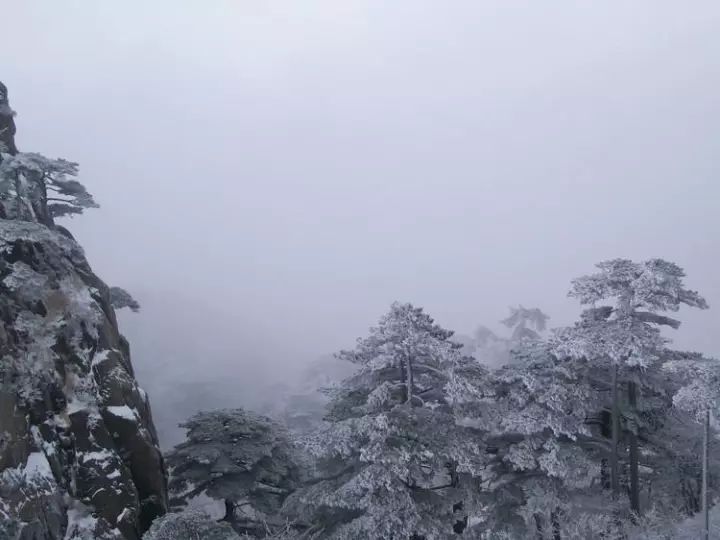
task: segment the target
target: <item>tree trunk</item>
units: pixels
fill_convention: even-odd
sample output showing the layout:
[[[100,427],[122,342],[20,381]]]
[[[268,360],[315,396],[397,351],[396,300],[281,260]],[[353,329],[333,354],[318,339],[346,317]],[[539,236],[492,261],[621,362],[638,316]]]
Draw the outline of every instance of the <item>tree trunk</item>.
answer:
[[[233,524],[236,520],[235,513],[235,505],[233,501],[229,499],[224,499],[225,510],[225,514],[221,520],[221,521],[225,521]]]
[[[551,517],[553,536],[553,540],[561,540],[561,531],[559,515],[558,511],[554,511],[551,513]]]
[[[411,405],[412,403],[413,394],[414,378],[413,374],[412,365],[408,357],[406,368],[407,372],[406,390],[406,402]]]
[[[48,209],[48,200],[47,186],[44,175],[41,175],[40,178],[36,179],[38,187],[41,193],[41,197],[37,205],[38,207],[35,211],[39,221],[48,227],[54,227],[54,221]]]
[[[710,421],[710,414],[708,410],[705,414],[703,430],[702,468],[702,499],[703,521],[703,540],[709,540],[709,511],[708,488],[708,460]]]
[[[640,497],[639,474],[639,458],[638,437],[637,433],[638,427],[634,417],[628,430],[629,446],[630,485],[630,503],[631,509],[638,517],[640,514]],[[635,382],[630,381],[628,384],[628,402],[631,413],[634,415],[637,407],[637,386]]]
[[[619,467],[618,452],[620,431],[619,420],[620,412],[618,386],[618,372],[619,368],[616,364],[613,369],[612,382],[612,416],[611,421],[612,441],[610,461],[611,471],[611,486],[613,499],[618,499],[619,495]]]
[[[603,410],[600,414],[600,435],[606,439],[611,439],[612,435],[612,416],[609,411]],[[609,490],[611,487],[609,461],[608,456],[603,456],[600,461],[600,465],[601,485],[603,489]]]

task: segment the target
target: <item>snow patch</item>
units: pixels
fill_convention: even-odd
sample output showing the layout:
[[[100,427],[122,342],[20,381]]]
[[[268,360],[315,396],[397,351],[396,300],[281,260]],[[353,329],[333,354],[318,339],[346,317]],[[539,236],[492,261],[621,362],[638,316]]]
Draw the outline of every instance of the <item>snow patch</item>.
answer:
[[[125,508],[120,514],[117,518],[117,520],[116,520],[118,523],[122,522],[128,518],[131,514],[131,510],[129,508]]]
[[[49,463],[43,452],[34,452],[29,455],[23,471],[25,476],[27,479],[42,478],[53,478],[53,474]]]
[[[11,265],[12,270],[8,276],[4,278],[3,282],[5,286],[11,290],[19,292],[23,296],[32,300],[37,300],[41,298],[46,287],[48,281],[47,277],[33,270],[30,266],[23,262],[19,261]]]
[[[75,395],[72,400],[67,404],[66,413],[69,415],[81,411],[86,410],[90,408],[91,404],[84,400],[80,399]]]
[[[55,480],[49,463],[45,455],[39,451],[29,453],[26,463],[17,467],[5,469],[0,474],[0,485],[15,486],[32,486],[32,488],[49,492],[55,484]]]
[[[130,421],[137,422],[138,418],[137,412],[126,405],[121,406],[108,406],[106,409],[108,413],[114,416],[125,419]]]
[[[108,355],[113,350],[107,349],[97,352],[92,359],[91,366],[93,367],[97,366],[101,364],[108,359]]]
[[[106,462],[110,461],[115,457],[113,453],[106,449],[102,449],[104,450],[89,452],[81,454],[81,457],[84,462],[91,461],[102,462]]]
[[[64,540],[74,540],[80,538],[89,538],[93,537],[97,526],[97,518],[93,517],[88,507],[80,503],[76,503],[73,507],[68,508],[67,512],[68,524]]]

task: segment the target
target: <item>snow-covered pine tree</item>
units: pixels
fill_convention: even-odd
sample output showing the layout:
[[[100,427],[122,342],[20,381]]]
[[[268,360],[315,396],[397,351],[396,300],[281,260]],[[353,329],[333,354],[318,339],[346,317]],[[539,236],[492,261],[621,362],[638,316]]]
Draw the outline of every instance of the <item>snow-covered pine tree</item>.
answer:
[[[98,207],[92,196],[80,182],[75,179],[78,174],[78,164],[62,159],[51,159],[37,153],[1,153],[0,158],[0,203],[2,214],[8,219],[35,221],[52,226],[54,218],[70,215],[81,214],[85,209]]]
[[[199,412],[181,426],[187,428],[187,440],[176,446],[166,457],[170,476],[171,503],[182,507],[194,497],[204,493],[209,497],[223,501],[225,505],[225,519],[239,532],[261,534],[269,526],[275,525],[273,521],[284,500],[297,486],[299,475],[292,445],[284,428],[268,418],[240,409]]]
[[[681,305],[705,309],[708,305],[698,293],[685,288],[683,280],[685,275],[682,269],[673,263],[658,259],[652,259],[638,263],[623,258],[598,263],[599,272],[574,279],[569,295],[578,299],[581,304],[591,306],[582,313],[581,320],[572,327],[557,332],[554,341],[555,354],[589,360],[601,368],[606,368],[611,377],[609,386],[611,393],[610,430],[613,442],[609,454],[612,493],[617,498],[620,492],[620,474],[619,451],[621,432],[621,416],[627,418],[625,431],[628,439],[629,489],[630,509],[636,514],[640,513],[639,452],[637,415],[638,387],[643,371],[661,359],[667,340],[662,337],[660,327],[678,328],[680,322],[663,314],[677,311]],[[626,388],[627,404],[625,413],[621,412],[620,387],[624,383]]]
[[[481,436],[472,428],[457,425],[449,401],[448,388],[453,380],[455,385],[475,384],[487,374],[477,362],[458,353],[459,345],[451,341],[452,332],[442,328],[421,309],[409,304],[395,303],[368,336],[359,340],[355,349],[339,353],[339,357],[355,364],[358,370],[335,389],[328,410],[328,425],[305,442],[318,461],[318,477],[289,499],[286,511],[300,518],[303,514],[320,537],[338,540],[422,538],[437,540],[451,536],[459,518],[476,507],[478,486],[474,480],[481,472],[486,456]]]
[[[514,349],[512,362],[493,372],[479,388],[453,387],[453,398],[457,414],[484,432],[489,460],[483,479],[481,495],[485,502],[482,512],[477,516],[478,528],[513,538],[555,539],[560,537],[572,522],[582,515],[597,515],[601,513],[585,495],[588,489],[599,476],[598,460],[593,449],[597,442],[586,423],[587,415],[599,405],[597,394],[589,383],[586,366],[566,358],[557,358],[551,352],[548,344],[539,340],[527,340]]]
[[[521,305],[517,307],[510,307],[510,315],[505,319],[500,322],[512,330],[512,334],[510,338],[511,343],[516,344],[520,342],[524,339],[540,339],[540,332],[545,331],[549,316],[544,313],[538,308],[526,308]]]

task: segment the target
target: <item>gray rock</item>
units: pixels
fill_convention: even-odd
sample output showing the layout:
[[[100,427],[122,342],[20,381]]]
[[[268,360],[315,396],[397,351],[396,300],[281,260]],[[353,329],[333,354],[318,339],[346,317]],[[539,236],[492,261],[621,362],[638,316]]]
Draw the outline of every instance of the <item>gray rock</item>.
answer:
[[[64,538],[69,521],[68,512],[76,501],[91,510],[88,520],[110,537],[137,540],[155,517],[164,513],[167,507],[166,479],[148,398],[134,379],[127,343],[119,333],[107,286],[93,274],[79,246],[73,240],[39,223],[0,220],[0,344],[0,483],[0,512],[25,524],[21,538]]]

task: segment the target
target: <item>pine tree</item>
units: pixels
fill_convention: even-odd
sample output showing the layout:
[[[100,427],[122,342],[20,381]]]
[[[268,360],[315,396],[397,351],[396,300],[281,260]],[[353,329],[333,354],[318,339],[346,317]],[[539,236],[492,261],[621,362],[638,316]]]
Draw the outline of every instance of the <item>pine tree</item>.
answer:
[[[293,511],[298,515],[309,513],[311,522],[320,532],[321,537],[340,540],[374,538],[390,539],[411,538],[441,539],[451,536],[459,516],[455,511],[461,504],[464,512],[473,511],[478,487],[472,479],[481,473],[484,457],[481,438],[475,429],[456,425],[450,400],[450,387],[458,388],[486,375],[484,369],[471,359],[459,355],[459,345],[451,341],[452,332],[441,328],[421,309],[408,304],[395,303],[368,336],[359,340],[355,350],[339,352],[339,357],[357,365],[356,373],[343,381],[333,392],[327,415],[328,425],[305,442],[318,461],[318,477],[292,499]]]
[[[285,499],[296,487],[299,480],[299,472],[290,440],[283,427],[269,419],[241,409],[200,412],[181,425],[187,429],[187,440],[175,447],[167,456],[167,464],[170,475],[170,489],[176,506],[183,506],[192,498],[202,493],[225,502],[225,519],[238,531],[253,533],[264,529],[266,521],[272,522]]]
[[[488,465],[483,476],[481,496],[486,500],[483,511],[477,516],[482,528],[520,538],[558,538],[569,522],[583,512],[592,512],[585,493],[599,474],[598,461],[593,453],[597,442],[586,423],[587,416],[599,403],[597,394],[589,383],[587,366],[569,359],[554,357],[547,342],[528,340],[514,350],[512,362],[493,372],[473,391],[459,392],[456,398],[456,413],[483,432],[486,441]]]
[[[627,390],[627,436],[629,445],[630,507],[635,514],[640,514],[639,459],[637,413],[638,384],[639,374],[661,358],[667,341],[661,336],[660,327],[678,328],[680,322],[667,316],[663,312],[676,311],[683,305],[705,309],[708,305],[699,294],[685,288],[683,281],[685,274],[677,265],[658,258],[639,263],[624,259],[616,259],[597,264],[600,272],[574,279],[569,295],[576,298],[584,305],[590,305],[576,325],[557,333],[555,344],[556,353],[589,360],[607,368],[611,374],[611,423],[612,445],[609,455],[611,472],[611,487],[614,497],[618,498],[620,490],[620,474],[619,451],[621,423],[620,387],[625,383]],[[607,303],[598,307],[599,302]]]
[[[511,343],[516,344],[525,339],[530,339],[535,340],[540,339],[540,333],[545,330],[549,317],[538,308],[534,308],[528,309],[521,306],[510,308],[510,315],[501,322],[507,327],[513,330],[512,334],[510,338]]]
[[[78,164],[62,159],[51,159],[36,153],[1,153],[0,158],[0,205],[5,218],[40,222],[46,225],[53,225],[54,218],[83,213],[85,209],[98,207],[92,196],[80,182],[74,179],[78,174]]]

